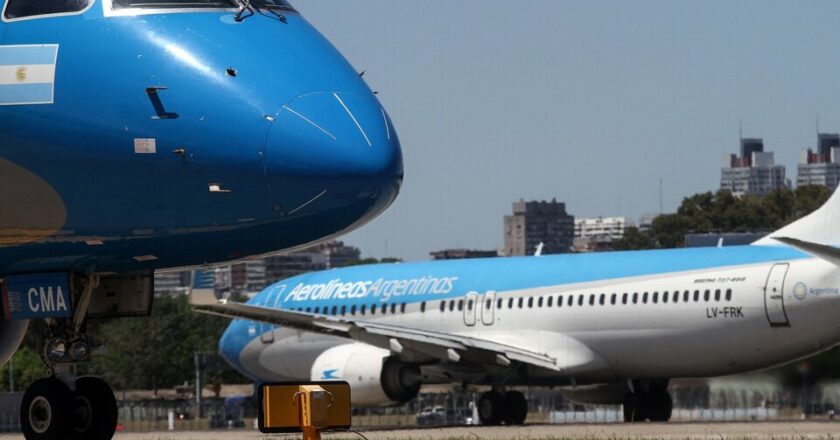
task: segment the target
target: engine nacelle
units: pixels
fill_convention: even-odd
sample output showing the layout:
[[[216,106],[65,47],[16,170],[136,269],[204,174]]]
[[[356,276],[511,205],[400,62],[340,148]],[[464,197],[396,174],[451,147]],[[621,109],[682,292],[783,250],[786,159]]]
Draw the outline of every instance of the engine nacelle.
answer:
[[[311,377],[312,381],[335,380],[343,380],[349,382],[351,389],[351,404],[359,406],[385,406],[400,405],[412,399],[418,394],[422,380],[421,372],[417,365],[407,364],[392,356],[389,351],[361,343],[351,343],[330,348],[319,355],[312,366]]]
[[[629,391],[628,385],[623,382],[613,383],[588,385],[564,388],[560,388],[559,391],[564,397],[574,402],[584,404],[622,404]]]
[[[25,335],[29,321],[27,320],[6,320],[0,319],[0,366],[5,365],[12,357],[19,347]]]

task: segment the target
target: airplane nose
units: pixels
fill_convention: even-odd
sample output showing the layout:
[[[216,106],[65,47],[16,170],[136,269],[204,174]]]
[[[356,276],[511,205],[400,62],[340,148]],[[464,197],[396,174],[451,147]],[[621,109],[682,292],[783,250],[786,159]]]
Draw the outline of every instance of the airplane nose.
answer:
[[[318,92],[301,96],[283,106],[277,114],[267,140],[265,164],[268,182],[276,203],[275,210],[291,215],[320,210],[340,208],[352,205],[358,217],[379,213],[395,198],[403,179],[403,166],[401,148],[397,135],[386,112],[373,95],[365,96],[350,93]]]

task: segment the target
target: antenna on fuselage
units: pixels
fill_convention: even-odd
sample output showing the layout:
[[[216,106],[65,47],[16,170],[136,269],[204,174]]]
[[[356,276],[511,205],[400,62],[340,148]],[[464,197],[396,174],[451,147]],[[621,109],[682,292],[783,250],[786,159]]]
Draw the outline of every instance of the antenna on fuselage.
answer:
[[[535,257],[537,257],[541,256],[544,246],[544,243],[542,242],[541,241],[538,245],[534,254]]]

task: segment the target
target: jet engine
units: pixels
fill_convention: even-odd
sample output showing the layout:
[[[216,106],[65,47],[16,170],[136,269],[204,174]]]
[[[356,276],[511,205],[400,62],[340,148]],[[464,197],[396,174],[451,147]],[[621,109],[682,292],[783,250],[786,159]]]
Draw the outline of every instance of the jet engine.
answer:
[[[350,384],[352,404],[360,406],[391,406],[400,405],[412,399],[418,394],[422,379],[419,366],[402,362],[399,358],[392,356],[389,351],[360,343],[352,343],[333,347],[320,354],[312,365],[311,379],[315,381],[332,380],[344,380]]]
[[[23,340],[28,326],[29,320],[0,320],[0,366],[4,365],[11,358],[18,348]]]

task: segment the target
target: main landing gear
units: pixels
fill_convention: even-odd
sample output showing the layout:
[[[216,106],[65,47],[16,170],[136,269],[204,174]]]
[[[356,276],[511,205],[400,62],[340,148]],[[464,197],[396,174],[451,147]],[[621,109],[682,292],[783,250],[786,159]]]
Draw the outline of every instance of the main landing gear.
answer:
[[[20,421],[24,437],[28,440],[110,440],[114,435],[118,418],[117,404],[112,389],[104,380],[96,377],[76,377],[75,370],[77,362],[89,361],[91,349],[85,337],[83,323],[90,295],[94,285],[93,280],[89,280],[72,318],[48,318],[40,354],[50,373],[48,378],[37,380],[28,387],[21,402]]]
[[[516,391],[508,391],[501,393],[495,390],[491,390],[482,394],[479,399],[478,406],[478,413],[482,425],[499,425],[503,423],[506,425],[523,425],[526,419],[528,410],[527,401],[523,393]]]
[[[623,404],[624,422],[640,422],[648,420],[652,422],[667,422],[671,417],[673,404],[670,395],[667,390],[668,380],[653,380],[651,381],[633,381],[631,391],[626,396]]]

